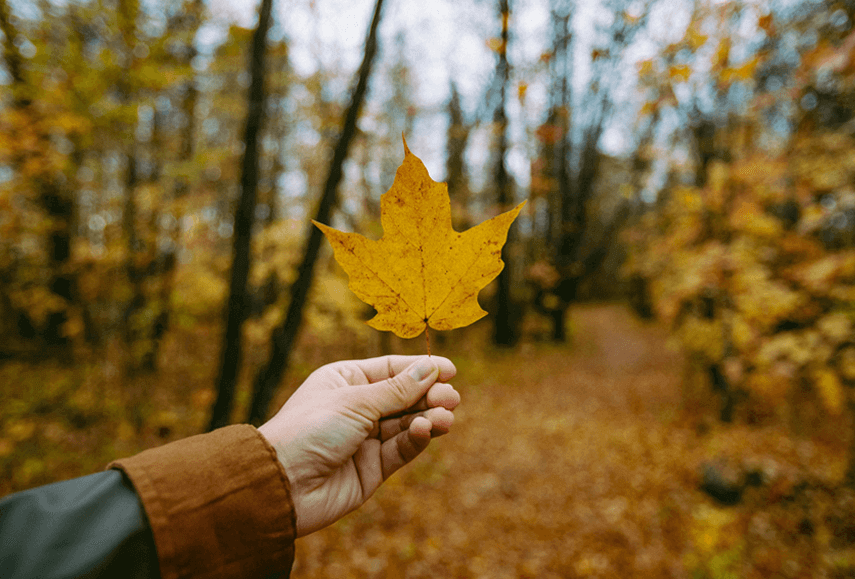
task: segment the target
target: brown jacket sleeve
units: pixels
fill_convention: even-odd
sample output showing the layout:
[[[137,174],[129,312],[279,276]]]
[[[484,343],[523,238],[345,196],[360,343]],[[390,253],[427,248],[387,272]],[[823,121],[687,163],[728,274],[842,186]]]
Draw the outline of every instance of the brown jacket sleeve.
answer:
[[[289,482],[274,450],[260,433],[251,425],[235,425],[181,440],[111,463],[108,467],[123,470],[132,482],[141,500],[151,526],[158,555],[162,579],[196,578],[201,579],[264,579],[289,576],[294,556],[295,518]]]

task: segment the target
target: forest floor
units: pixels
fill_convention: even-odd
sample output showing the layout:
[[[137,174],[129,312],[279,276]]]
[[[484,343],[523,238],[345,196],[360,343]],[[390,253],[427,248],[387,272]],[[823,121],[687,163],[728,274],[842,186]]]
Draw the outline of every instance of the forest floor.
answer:
[[[372,500],[334,526],[298,541],[294,578],[349,577],[413,578],[728,577],[855,577],[855,507],[851,494],[835,489],[844,469],[845,447],[837,437],[815,427],[809,435],[792,436],[785,421],[770,416],[751,426],[718,424],[714,405],[700,403],[688,411],[683,391],[684,363],[666,344],[667,334],[662,327],[640,323],[623,306],[579,306],[572,311],[573,341],[571,348],[526,344],[514,352],[456,359],[459,376],[452,382],[463,396],[451,434],[432,443],[425,455],[387,481]],[[726,477],[737,478],[744,470],[762,471],[763,485],[747,490],[738,506],[721,507],[699,489],[702,465],[712,460]]]
[[[435,353],[448,355],[458,367],[453,383],[463,396],[451,434],[433,442],[424,454],[385,483],[367,504],[330,527],[298,541],[293,578],[473,578],[671,577],[678,578],[855,577],[855,494],[842,489],[849,426],[845,417],[828,417],[805,392],[768,409],[742,402],[734,424],[720,424],[710,390],[686,370],[683,358],[668,347],[666,328],[637,321],[622,304],[575,306],[570,315],[572,343],[560,346],[531,341],[507,352],[484,348],[486,324],[436,338]],[[209,328],[190,327],[164,344],[161,373],[121,384],[113,364],[67,368],[11,362],[0,365],[0,494],[98,471],[112,459],[202,431],[213,395],[211,388],[217,365]],[[304,340],[274,407],[278,407],[309,372],[332,356],[343,358],[372,352],[332,351]],[[735,506],[721,506],[699,489],[705,465],[713,465],[722,477],[736,483],[749,473],[757,474],[759,485],[747,488]],[[248,369],[237,401],[236,420],[246,408]],[[421,350],[425,343],[389,343],[394,351]]]

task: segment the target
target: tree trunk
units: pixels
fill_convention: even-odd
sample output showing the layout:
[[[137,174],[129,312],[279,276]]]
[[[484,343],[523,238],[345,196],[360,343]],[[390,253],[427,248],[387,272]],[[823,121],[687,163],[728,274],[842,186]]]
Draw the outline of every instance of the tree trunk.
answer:
[[[469,201],[470,197],[468,178],[465,160],[465,152],[471,127],[465,120],[461,106],[459,92],[453,82],[450,88],[451,96],[447,107],[449,124],[447,134],[446,180],[449,196],[453,205],[452,215],[454,230],[461,231],[468,229],[471,225]]]
[[[137,343],[141,336],[139,331],[137,317],[147,303],[143,290],[143,279],[144,273],[139,266],[137,258],[141,243],[137,235],[136,226],[137,213],[136,208],[136,189],[138,184],[137,163],[135,148],[132,144],[131,149],[126,158],[125,195],[123,211],[123,231],[127,246],[127,254],[125,267],[129,283],[131,287],[131,298],[124,311],[122,328],[125,347],[127,351],[126,370],[133,376],[139,369],[139,357],[137,353]]]
[[[497,191],[497,204],[500,212],[504,212],[510,206],[512,194],[510,178],[505,163],[505,158],[507,151],[507,119],[505,111],[507,89],[509,81],[509,66],[507,58],[507,52],[510,9],[508,0],[499,0],[499,9],[502,22],[501,40],[496,73],[499,80],[499,101],[494,117],[494,124],[498,133],[497,161],[495,179],[495,184]],[[515,315],[510,291],[512,270],[509,252],[511,233],[508,233],[508,242],[502,247],[502,257],[504,267],[498,277],[497,302],[493,339],[495,346],[513,346],[517,341],[518,337],[517,322],[519,317]]]
[[[850,434],[849,446],[847,456],[847,466],[844,478],[844,485],[851,489],[855,489],[855,400],[851,393],[847,393],[847,405],[849,413],[850,427],[849,426]]]
[[[264,82],[267,33],[271,23],[272,0],[261,0],[258,22],[253,38],[249,64],[251,80],[248,95],[248,109],[244,140],[245,146],[242,165],[241,193],[234,221],[233,255],[230,282],[230,290],[226,314],[226,325],[223,342],[217,386],[218,395],[212,409],[209,431],[229,424],[238,373],[242,357],[241,329],[246,316],[247,281],[250,268],[251,248],[251,238],[259,171],[259,138],[264,110]]]
[[[301,325],[304,309],[312,283],[315,263],[319,252],[322,234],[318,228],[311,226],[305,244],[304,257],[298,269],[298,276],[291,288],[291,297],[284,321],[273,330],[271,337],[272,344],[270,358],[255,380],[252,403],[248,418],[249,423],[259,425],[265,420],[273,395],[288,367],[289,359]],[[358,77],[334,152],[315,220],[326,224],[337,201],[337,188],[342,176],[342,169],[351,142],[356,132],[356,125],[360,109],[366,94],[373,61],[377,50],[377,30],[380,20],[383,0],[376,0],[374,12],[365,44],[364,57],[358,73]]]

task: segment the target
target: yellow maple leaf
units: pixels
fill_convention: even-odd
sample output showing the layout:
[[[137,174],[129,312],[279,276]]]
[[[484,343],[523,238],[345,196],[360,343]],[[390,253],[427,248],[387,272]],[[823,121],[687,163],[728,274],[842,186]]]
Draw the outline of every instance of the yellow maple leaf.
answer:
[[[380,240],[372,240],[358,234],[342,232],[313,220],[331,243],[335,258],[349,276],[349,288],[363,301],[373,306],[378,314],[367,323],[375,329],[390,331],[403,338],[413,338],[422,333],[428,326],[437,330],[448,330],[469,325],[487,314],[477,302],[477,293],[497,276],[505,266],[500,256],[508,230],[525,202],[462,233],[454,231],[451,224],[450,201],[445,183],[433,182],[421,160],[411,153],[404,142],[405,157],[396,174],[393,185],[381,198],[381,222],[384,234]]]

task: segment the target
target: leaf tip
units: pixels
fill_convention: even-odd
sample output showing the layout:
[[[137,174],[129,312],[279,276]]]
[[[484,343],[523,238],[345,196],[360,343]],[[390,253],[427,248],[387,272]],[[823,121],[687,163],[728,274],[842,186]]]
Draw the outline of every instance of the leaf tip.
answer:
[[[332,229],[332,228],[320,222],[313,219],[311,219],[311,223],[326,236],[328,237],[328,231]]]
[[[403,130],[402,133],[402,137],[404,149],[405,156],[410,155],[411,153],[407,145],[406,139]]]

